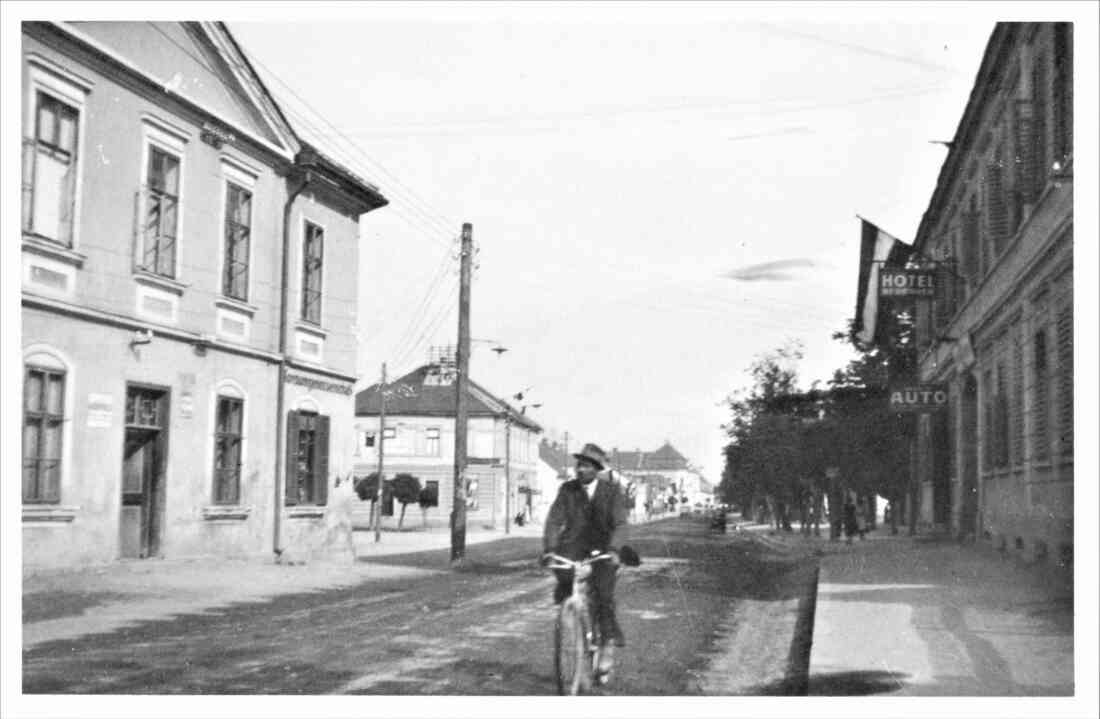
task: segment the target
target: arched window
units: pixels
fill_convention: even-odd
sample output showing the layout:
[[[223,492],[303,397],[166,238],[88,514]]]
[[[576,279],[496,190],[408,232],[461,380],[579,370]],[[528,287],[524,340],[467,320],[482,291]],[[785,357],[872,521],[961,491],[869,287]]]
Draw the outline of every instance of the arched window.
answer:
[[[215,505],[235,505],[241,502],[241,477],[244,464],[245,434],[245,393],[242,387],[232,380],[224,380],[217,385],[214,404],[214,446],[212,499]]]

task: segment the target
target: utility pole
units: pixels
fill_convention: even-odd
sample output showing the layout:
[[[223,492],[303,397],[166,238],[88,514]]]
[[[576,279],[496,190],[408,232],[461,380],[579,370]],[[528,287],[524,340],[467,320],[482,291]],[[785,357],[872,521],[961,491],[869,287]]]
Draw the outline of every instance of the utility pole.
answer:
[[[510,499],[511,494],[510,471],[510,437],[511,415],[510,410],[506,410],[505,415],[506,438],[505,449],[506,450],[505,465],[505,533],[509,535],[510,531],[511,506]]]
[[[380,527],[382,512],[382,505],[384,470],[385,411],[387,390],[386,386],[387,378],[387,365],[383,361],[382,368],[381,381],[379,385],[380,407],[380,412],[378,436],[378,481],[376,489],[375,514],[373,518],[375,527],[375,539],[376,543],[380,542]]]
[[[467,385],[469,373],[470,337],[469,315],[470,309],[472,246],[472,225],[466,222],[462,225],[458,332],[456,394],[453,505],[451,519],[451,562],[461,562],[465,557],[466,531],[466,474],[467,452]]]

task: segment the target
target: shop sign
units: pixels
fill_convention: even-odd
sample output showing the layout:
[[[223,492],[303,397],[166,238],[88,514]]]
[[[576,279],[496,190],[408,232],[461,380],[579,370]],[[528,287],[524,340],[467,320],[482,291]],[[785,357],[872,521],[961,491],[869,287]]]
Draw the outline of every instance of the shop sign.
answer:
[[[347,383],[339,382],[332,382],[321,380],[306,376],[288,373],[286,376],[287,383],[306,387],[312,389],[329,392],[348,395],[352,395],[352,385]]]
[[[90,428],[108,428],[112,426],[113,406],[113,396],[108,394],[90,393],[87,399],[87,416],[86,425]]]
[[[947,408],[948,402],[948,393],[947,386],[942,384],[922,384],[893,388],[890,392],[889,401],[891,410],[900,413],[925,413],[941,411]]]
[[[890,270],[882,269],[879,274],[879,285],[880,297],[908,297],[931,298],[935,296],[935,270]]]

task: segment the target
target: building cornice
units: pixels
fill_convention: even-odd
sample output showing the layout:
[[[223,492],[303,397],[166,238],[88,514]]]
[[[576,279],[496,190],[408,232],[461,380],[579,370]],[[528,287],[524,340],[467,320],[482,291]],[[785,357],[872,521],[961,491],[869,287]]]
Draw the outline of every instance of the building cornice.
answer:
[[[295,152],[293,148],[281,147],[257,135],[253,131],[225,118],[216,111],[172,87],[166,82],[142,69],[133,61],[64,21],[32,22],[24,23],[24,32],[33,31],[37,26],[63,35],[72,40],[130,78],[139,82],[146,87],[174,98],[183,105],[203,118],[211,120],[237,134],[255,146],[278,157],[288,163],[293,162]]]

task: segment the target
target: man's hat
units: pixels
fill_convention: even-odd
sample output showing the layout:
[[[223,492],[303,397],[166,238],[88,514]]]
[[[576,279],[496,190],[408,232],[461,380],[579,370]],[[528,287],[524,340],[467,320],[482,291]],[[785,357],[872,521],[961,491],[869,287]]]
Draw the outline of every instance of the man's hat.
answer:
[[[606,466],[607,460],[606,453],[596,445],[592,443],[587,443],[580,452],[572,455],[577,460],[583,459],[592,462],[597,465],[598,469],[602,470]]]

